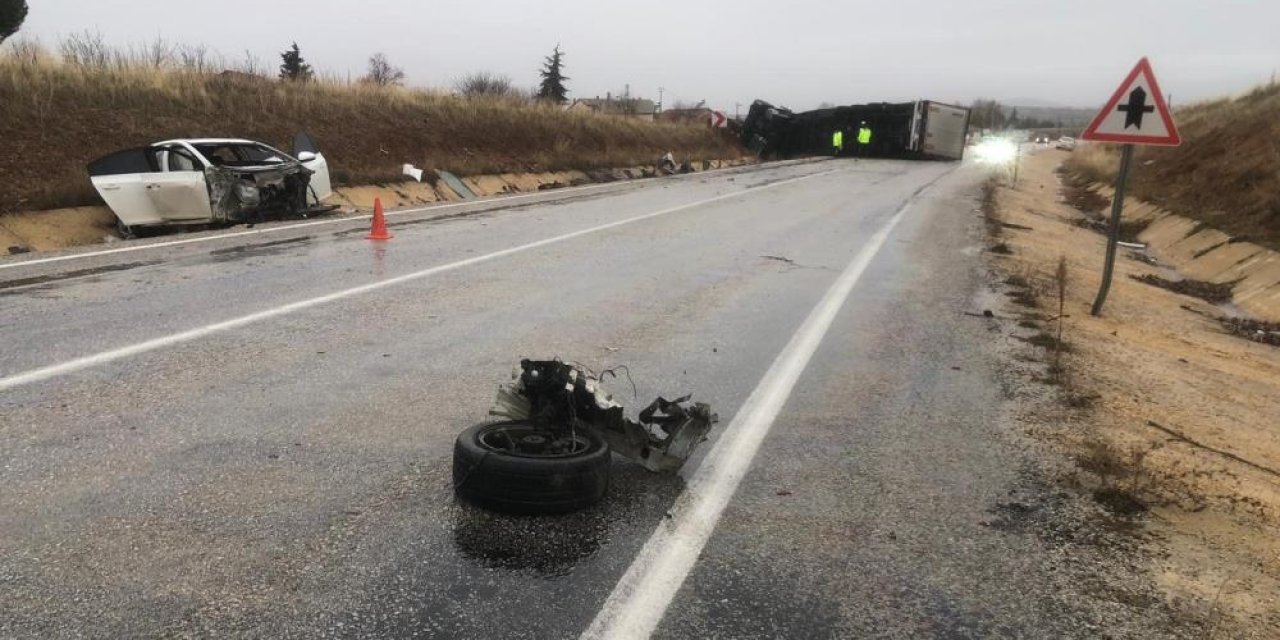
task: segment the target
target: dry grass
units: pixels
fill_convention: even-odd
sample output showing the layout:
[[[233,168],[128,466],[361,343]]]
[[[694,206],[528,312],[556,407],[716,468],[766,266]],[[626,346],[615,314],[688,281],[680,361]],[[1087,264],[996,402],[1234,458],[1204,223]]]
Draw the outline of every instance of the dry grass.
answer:
[[[650,163],[670,149],[680,158],[707,159],[738,157],[745,153],[734,139],[705,127],[629,120],[504,98],[465,99],[440,92],[347,82],[332,78],[305,83],[280,82],[262,76],[269,67],[251,58],[227,73],[210,71],[222,67],[220,58],[159,44],[114,53],[89,40],[56,56],[29,42],[8,43],[0,53],[0,136],[6,152],[0,155],[0,212],[89,204],[96,200],[84,170],[85,163],[110,151],[178,137],[246,137],[289,149],[294,133],[309,130],[330,158],[337,184],[364,184],[398,179],[402,163],[466,174],[616,167]]]
[[[1175,120],[1185,142],[1178,148],[1140,147],[1137,151],[1129,190],[1133,196],[1159,205],[1171,211],[1206,222],[1233,235],[1241,236],[1273,249],[1280,249],[1280,84],[1263,85],[1242,96],[1192,105],[1175,112]],[[1109,145],[1081,145],[1068,160],[1067,168],[1085,179],[1107,183],[1113,182],[1119,165],[1117,148]]]

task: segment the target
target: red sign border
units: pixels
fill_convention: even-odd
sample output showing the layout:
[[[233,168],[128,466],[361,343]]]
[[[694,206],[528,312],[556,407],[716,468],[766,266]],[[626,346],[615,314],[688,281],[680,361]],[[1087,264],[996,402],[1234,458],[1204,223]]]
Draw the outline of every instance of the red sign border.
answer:
[[[1180,135],[1175,126],[1161,90],[1148,59],[1143,57],[1120,85],[1114,94],[1081,135],[1081,139],[1089,141],[1170,146],[1179,146],[1182,141]],[[1109,134],[1096,132],[1102,123],[1119,105],[1126,91],[1137,78],[1140,73],[1144,75],[1152,91],[1157,111],[1160,115],[1169,134],[1165,136],[1144,136],[1140,134]]]

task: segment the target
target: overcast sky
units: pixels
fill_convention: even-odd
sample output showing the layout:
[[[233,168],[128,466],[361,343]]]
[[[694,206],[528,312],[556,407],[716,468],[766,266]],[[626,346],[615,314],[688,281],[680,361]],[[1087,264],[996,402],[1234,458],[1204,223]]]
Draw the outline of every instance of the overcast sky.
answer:
[[[1269,80],[1280,66],[1280,0],[1074,0],[1067,2],[970,0],[860,1],[773,0],[620,2],[601,0],[501,0],[440,3],[403,0],[29,0],[30,13],[22,32],[52,46],[61,35],[90,29],[119,44],[139,43],[160,36],[172,41],[201,42],[235,59],[250,51],[275,68],[280,51],[295,39],[316,70],[359,77],[370,54],[379,50],[407,72],[410,85],[447,86],[467,71],[487,70],[511,76],[519,86],[535,86],[541,59],[559,42],[564,52],[571,97],[591,97],[631,86],[632,95],[657,98],[658,87],[665,87],[665,102],[707,100],[710,106],[726,109],[761,98],[797,109],[813,108],[823,101],[839,104],[924,98],[966,102],[977,97],[1072,106],[1099,106],[1141,55],[1150,56],[1164,90],[1180,102],[1235,93]]]

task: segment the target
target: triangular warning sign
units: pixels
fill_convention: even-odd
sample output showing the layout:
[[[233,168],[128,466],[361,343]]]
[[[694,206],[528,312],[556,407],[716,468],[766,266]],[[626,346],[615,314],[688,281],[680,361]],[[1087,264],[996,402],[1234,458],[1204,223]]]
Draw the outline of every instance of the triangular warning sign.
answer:
[[[1101,142],[1177,146],[1182,141],[1173,122],[1170,112],[1148,60],[1144,57],[1136,65],[1101,111],[1093,120],[1080,137],[1085,140]]]

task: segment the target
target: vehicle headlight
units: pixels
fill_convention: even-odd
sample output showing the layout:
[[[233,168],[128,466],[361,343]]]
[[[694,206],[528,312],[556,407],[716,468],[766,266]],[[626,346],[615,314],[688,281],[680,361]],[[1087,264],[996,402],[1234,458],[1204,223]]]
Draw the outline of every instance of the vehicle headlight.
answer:
[[[979,144],[975,150],[980,161],[995,164],[1006,164],[1011,162],[1015,159],[1018,150],[1016,144],[1007,140],[989,140]]]

